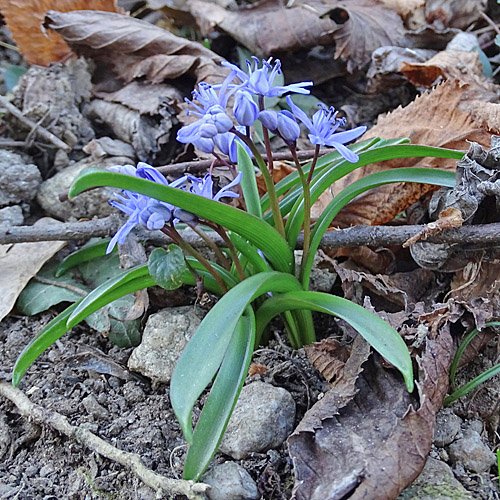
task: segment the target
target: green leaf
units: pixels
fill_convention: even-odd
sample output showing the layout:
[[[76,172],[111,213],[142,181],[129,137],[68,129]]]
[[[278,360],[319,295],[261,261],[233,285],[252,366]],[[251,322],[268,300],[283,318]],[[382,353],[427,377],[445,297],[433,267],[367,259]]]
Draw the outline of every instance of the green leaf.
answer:
[[[329,204],[324,210],[316,223],[312,232],[309,253],[303,267],[302,283],[306,290],[309,285],[309,280],[315,254],[321,242],[321,239],[334,218],[344,206],[361,193],[380,185],[398,182],[413,182],[431,184],[441,186],[453,187],[456,183],[455,173],[436,169],[417,168],[413,167],[409,168],[401,168],[386,170],[369,175],[356,181],[340,192]]]
[[[318,177],[314,177],[311,183],[311,203],[315,202],[323,192],[330,188],[333,183],[359,167],[372,163],[397,158],[422,157],[431,157],[461,159],[465,152],[439,148],[407,144],[402,145],[387,146],[366,151],[359,154],[359,161],[355,164],[345,161],[341,162],[331,169],[325,169]],[[296,202],[290,213],[285,229],[287,233],[287,239],[291,248],[295,248],[298,235],[301,229],[304,220],[303,201],[302,196]]]
[[[240,317],[230,341],[225,355],[206,402],[197,423],[193,436],[193,441],[188,451],[183,474],[184,479],[190,479],[198,481],[209,464],[219,445],[232,413],[247,374],[253,352],[255,331],[255,318],[252,308],[247,308],[245,314]]]
[[[243,175],[240,184],[242,188],[245,202],[248,213],[252,214],[259,218],[262,218],[262,212],[258,190],[253,162],[247,152],[240,143],[237,143],[238,159],[238,169]]]
[[[39,333],[23,350],[16,361],[13,371],[12,378],[12,382],[14,386],[18,386],[23,376],[29,367],[43,352],[60,338],[69,330],[66,325],[67,320],[79,303],[75,303],[70,306],[64,311],[48,323]]]
[[[288,310],[297,309],[307,309],[334,315],[346,321],[353,327],[369,342],[371,346],[400,371],[405,380],[408,391],[412,392],[414,387],[412,363],[407,347],[397,331],[379,317],[360,306],[343,298],[320,292],[299,291],[281,294],[270,298],[259,308],[256,314],[256,338],[260,337],[261,333],[269,321],[276,315]]]
[[[64,258],[59,265],[55,274],[56,277],[60,277],[70,269],[78,265],[96,258],[105,256],[107,247],[110,240],[109,238],[102,240],[94,241],[84,246],[80,249]],[[113,251],[117,251],[117,246],[114,246]]]
[[[162,248],[156,248],[150,255],[148,261],[148,267],[150,275],[158,285],[167,290],[172,290],[178,288],[183,285],[183,276],[187,268],[183,252],[177,245],[171,244],[168,248],[168,252]]]
[[[88,292],[82,284],[74,280],[72,276],[66,276],[58,278],[53,274],[58,263],[48,263],[36,275],[43,279],[49,280],[55,284],[48,284],[32,279],[24,289],[19,296],[16,306],[20,313],[30,316],[42,312],[62,302],[74,302],[79,300],[87,294]]]
[[[214,222],[241,235],[262,251],[277,270],[287,272],[291,272],[293,255],[286,242],[273,227],[254,216],[230,206],[190,193],[153,182],[114,172],[104,171],[97,169],[87,169],[77,177],[70,189],[69,196],[72,197],[87,189],[103,186],[110,186],[128,190],[170,203],[178,207]]]
[[[237,324],[244,311],[253,300],[264,293],[270,292],[274,293],[301,289],[300,283],[291,274],[275,272],[269,272],[257,274],[243,281],[227,292],[211,310],[203,320],[198,329],[184,350],[177,364],[173,374],[170,387],[171,403],[187,441],[192,442],[191,414],[194,404],[203,391],[213,379],[221,364]]]

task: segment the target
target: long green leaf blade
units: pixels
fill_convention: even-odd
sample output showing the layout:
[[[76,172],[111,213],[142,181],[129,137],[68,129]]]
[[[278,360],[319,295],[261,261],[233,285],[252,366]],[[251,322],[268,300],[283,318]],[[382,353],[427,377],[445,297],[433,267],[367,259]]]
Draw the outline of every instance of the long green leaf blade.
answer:
[[[369,175],[353,183],[339,193],[330,203],[323,212],[315,225],[311,234],[311,238],[309,254],[303,269],[302,283],[306,290],[309,285],[309,280],[315,254],[321,242],[321,239],[335,217],[343,207],[358,195],[368,190],[381,185],[398,182],[412,182],[430,184],[441,186],[453,187],[456,183],[455,173],[436,169],[414,168],[401,168],[384,171]]]
[[[413,372],[411,359],[406,345],[396,330],[380,318],[362,307],[346,299],[321,292],[298,291],[286,293],[269,298],[259,309],[256,314],[256,334],[258,338],[268,322],[275,316],[284,311],[295,309],[307,309],[334,315],[346,321],[353,327],[369,342],[371,346],[400,371],[404,378],[408,390],[412,392],[414,387]]]
[[[64,259],[60,263],[55,274],[56,277],[59,277],[72,268],[84,262],[87,262],[96,258],[106,255],[106,250],[110,239],[106,237],[106,239],[87,245],[69,255]],[[113,250],[114,251],[118,250],[117,249],[116,245]]]
[[[276,293],[301,289],[300,282],[290,274],[277,272],[266,272],[248,278],[233,288],[220,299],[203,320],[192,338],[184,350],[177,364],[172,377],[170,388],[171,403],[187,441],[192,442],[192,435],[191,417],[192,409],[197,399],[212,380],[222,362],[232,336],[240,317],[251,302],[256,298],[266,292],[272,292]]]
[[[239,234],[263,251],[275,269],[286,272],[291,270],[293,256],[286,242],[275,229],[255,216],[235,208],[179,189],[173,188],[150,181],[113,172],[96,169],[87,169],[77,177],[70,189],[68,196],[72,197],[87,189],[103,186],[110,186],[128,190],[170,203],[176,206],[217,223]]]
[[[183,478],[198,481],[210,462],[218,447],[240,393],[247,374],[253,352],[255,333],[255,317],[252,309],[248,307],[246,312],[239,320],[229,344],[223,361],[198,421],[193,436],[193,442],[190,447],[187,455]]]

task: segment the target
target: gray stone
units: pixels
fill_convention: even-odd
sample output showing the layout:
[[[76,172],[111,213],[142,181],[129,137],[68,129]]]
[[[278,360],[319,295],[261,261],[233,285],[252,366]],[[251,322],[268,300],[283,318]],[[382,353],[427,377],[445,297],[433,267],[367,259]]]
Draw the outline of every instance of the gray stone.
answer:
[[[293,430],[295,414],[295,403],[289,392],[282,388],[275,387],[269,384],[261,382],[255,382],[243,388],[239,399],[232,415],[220,446],[220,451],[237,459],[246,458],[251,452],[259,452],[280,446]]]
[[[496,457],[489,447],[484,444],[478,432],[469,429],[465,431],[463,437],[450,444],[449,451],[450,458],[453,464],[460,462],[468,469],[478,473],[488,471],[490,467],[496,463]]]
[[[174,368],[181,353],[201,322],[204,313],[198,308],[191,306],[168,308],[150,316],[145,327],[141,344],[132,352],[127,365],[132,371],[137,371],[158,382],[166,382],[170,381]]]
[[[99,403],[94,396],[90,394],[82,400],[82,404],[89,415],[91,415],[99,419],[103,419],[108,418],[109,414],[108,410],[101,405]]]
[[[15,205],[0,209],[0,226],[15,226],[22,225],[24,221],[24,218],[22,209],[19,205]]]
[[[256,484],[246,470],[237,463],[229,461],[214,467],[203,476],[202,481],[212,487],[207,493],[209,500],[257,500],[260,496]]]
[[[42,183],[37,196],[37,201],[47,214],[59,219],[66,221],[83,218],[104,217],[118,211],[108,204],[109,200],[114,198],[114,193],[119,190],[107,187],[94,189],[80,194],[70,200],[61,200],[59,195],[66,195],[71,185],[78,174],[87,168],[100,168],[104,169],[118,163],[131,163],[127,158],[105,158],[94,160],[86,158],[68,167]]]
[[[26,163],[20,155],[6,150],[0,150],[0,207],[23,201],[29,201],[35,198],[39,186],[42,180],[41,175],[36,165],[30,163]]]
[[[436,421],[436,427],[434,435],[434,442],[436,446],[442,447],[451,443],[459,434],[462,422],[461,418],[454,413],[453,410],[447,408],[440,411],[437,416]]]
[[[328,269],[323,267],[318,267],[328,258],[319,250],[314,257],[314,263],[310,275],[310,284],[309,289],[313,291],[329,293],[332,289],[338,276],[337,273],[333,272]],[[295,251],[295,260],[297,268],[300,266],[302,255],[302,251]]]
[[[429,457],[422,472],[415,482],[401,493],[397,500],[472,500],[473,498],[454,476],[450,467],[446,464],[433,458]]]

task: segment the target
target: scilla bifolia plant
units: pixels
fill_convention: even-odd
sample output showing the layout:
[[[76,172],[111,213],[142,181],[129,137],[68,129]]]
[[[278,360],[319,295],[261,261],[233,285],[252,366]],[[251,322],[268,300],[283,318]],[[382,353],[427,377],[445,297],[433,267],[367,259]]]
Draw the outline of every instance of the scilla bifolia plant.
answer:
[[[315,340],[311,311],[320,311],[343,319],[352,325],[380,354],[400,371],[410,392],[414,387],[412,363],[404,342],[396,331],[374,314],[341,297],[309,291],[309,281],[314,255],[327,228],[339,210],[360,193],[383,184],[405,181],[451,186],[456,183],[452,172],[417,168],[403,168],[375,173],[352,183],[331,202],[313,226],[310,217],[311,206],[333,183],[358,167],[374,162],[397,158],[429,156],[460,159],[462,152],[407,144],[405,140],[368,139],[348,148],[345,144],[360,137],[366,127],[338,131],[345,123],[333,109],[320,108],[311,118],[295,104],[292,94],[308,94],[312,82],[275,86],[275,78],[280,72],[280,61],[254,59],[245,71],[230,63],[222,63],[231,71],[223,83],[215,87],[201,82],[190,103],[197,120],[179,130],[177,138],[215,156],[218,162],[228,166],[234,177],[233,182],[215,194],[210,173],[203,178],[185,176],[169,184],[155,169],[146,165],[116,167],[106,171],[91,169],[83,172],[71,186],[70,197],[97,186],[112,186],[123,190],[113,205],[128,215],[129,219],[108,244],[108,251],[121,242],[135,225],[163,231],[176,243],[167,250],[158,248],[151,253],[148,264],[128,270],[98,288],[55,318],[27,347],[20,356],[14,369],[13,383],[17,385],[30,363],[58,338],[93,312],[121,296],[156,284],[172,290],[182,284],[199,285],[221,297],[205,318],[184,351],[173,374],[170,390],[171,402],[189,445],[184,478],[198,480],[217,449],[243,384],[254,349],[265,339],[267,323],[274,317],[281,314],[291,346],[298,348]],[[275,185],[271,176],[272,156],[269,132],[280,136],[288,146],[294,159],[296,170]],[[212,246],[218,262],[209,261],[182,239],[175,226],[180,221],[188,225]],[[311,161],[301,166],[296,153],[296,142],[300,132],[300,122],[307,128],[309,138],[316,149]],[[265,98],[285,95],[290,109],[278,112],[265,109]],[[211,383],[211,391],[193,431],[192,410],[197,399]],[[262,125],[267,164],[253,141],[252,128],[257,119]],[[221,199],[237,196],[240,188],[243,195],[246,211],[224,204]],[[267,193],[259,199],[252,156],[265,182]],[[295,266],[294,252],[301,229],[304,235],[303,251],[300,265]],[[212,229],[224,240],[225,248],[217,249],[205,233]],[[320,146],[334,147],[336,152],[319,157]],[[228,113],[228,99],[233,96],[232,117]]]

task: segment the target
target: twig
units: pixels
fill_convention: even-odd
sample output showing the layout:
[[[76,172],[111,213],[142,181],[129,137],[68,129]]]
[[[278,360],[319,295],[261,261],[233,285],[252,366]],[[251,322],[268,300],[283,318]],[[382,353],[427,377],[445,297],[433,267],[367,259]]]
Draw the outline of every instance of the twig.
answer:
[[[86,429],[71,425],[65,416],[34,403],[21,391],[5,382],[0,382],[0,394],[15,404],[22,416],[38,424],[47,426],[82,444],[93,452],[97,453],[128,468],[148,486],[152,488],[160,495],[184,495],[191,500],[206,500],[205,492],[210,488],[206,484],[177,479],[171,479],[159,474],[144,466],[138,454],[123,451],[118,449]]]
[[[481,17],[494,29],[497,34],[500,34],[500,30],[496,23],[488,16],[483,12],[480,12]]]
[[[122,224],[118,216],[112,215],[106,218],[83,222],[57,224],[53,226],[36,227],[30,226],[13,226],[9,228],[0,228],[0,244],[40,241],[48,241],[78,239],[84,239],[97,236],[104,237],[112,236]],[[331,249],[343,247],[401,245],[410,238],[422,232],[427,227],[424,225],[410,225],[406,226],[355,226],[345,229],[327,232],[323,237],[320,248],[325,249]],[[434,243],[447,243],[496,245],[500,246],[500,223],[493,223],[448,229],[425,240]],[[139,239],[161,244],[172,241],[159,232],[151,232],[139,229]],[[190,231],[180,231],[184,239],[196,249],[206,245],[201,239]],[[224,246],[222,239],[214,234],[208,233],[218,246]],[[301,248],[303,240],[299,237],[297,248]]]
[[[212,164],[214,160],[195,160],[193,161],[179,163],[157,167],[158,171],[165,175],[178,175],[187,172],[192,173],[207,170]],[[293,160],[291,153],[289,152],[273,153],[273,159],[278,161],[289,160]],[[314,155],[315,150],[306,150],[302,151],[298,151],[297,155],[299,159],[304,160],[312,158]],[[320,149],[320,154],[324,155],[336,151],[330,148]]]
[[[52,143],[54,146],[67,152],[71,151],[72,148],[56,136],[44,128],[34,122],[30,119],[23,115],[21,111],[13,105],[4,97],[0,95],[0,104],[5,107],[8,111],[24,124],[32,129],[36,129],[36,134],[43,137],[46,140]]]

